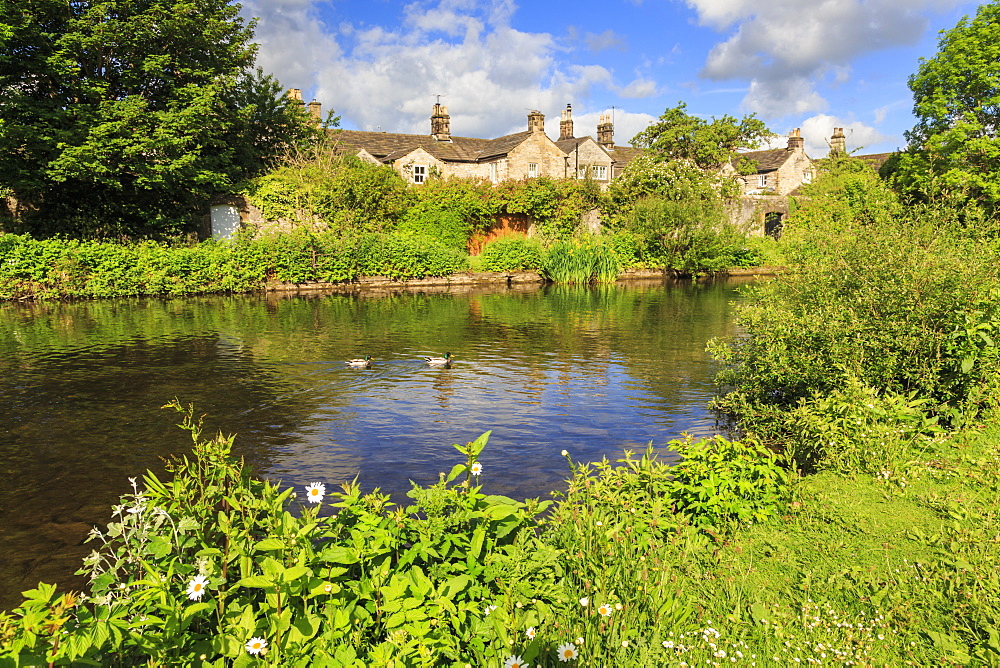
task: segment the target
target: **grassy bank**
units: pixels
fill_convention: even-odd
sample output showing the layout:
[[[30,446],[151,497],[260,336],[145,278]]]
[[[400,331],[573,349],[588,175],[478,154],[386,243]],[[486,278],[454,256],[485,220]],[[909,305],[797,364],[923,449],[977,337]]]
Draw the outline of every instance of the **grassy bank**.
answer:
[[[231,438],[203,439],[195,416],[185,411],[184,424],[194,435],[194,456],[174,462],[172,479],[143,478],[115,509],[111,523],[91,535],[97,550],[83,565],[93,587],[86,596],[59,593],[47,585],[28,592],[23,606],[0,618],[0,665],[33,665],[44,662],[102,665],[497,665],[597,665],[784,665],[818,663],[865,665],[989,664],[1000,660],[996,624],[1000,609],[998,557],[999,428],[971,429],[934,441],[902,468],[873,475],[822,474],[790,480],[771,456],[725,440],[674,443],[688,458],[680,469],[663,466],[650,456],[630,456],[618,464],[576,465],[568,452],[569,488],[554,501],[518,501],[488,494],[490,473],[477,463],[489,435],[462,446],[452,471],[431,488],[413,488],[411,507],[395,507],[381,494],[362,495],[352,485],[287,489],[254,479],[228,452]]]
[[[663,260],[648,255],[630,234],[624,233],[546,243],[518,235],[503,237],[485,246],[481,255],[472,257],[438,238],[413,232],[363,233],[347,236],[331,232],[296,232],[255,237],[246,236],[223,242],[209,241],[192,246],[148,242],[125,244],[102,241],[36,240],[26,235],[0,234],[0,299],[9,300],[143,296],[178,296],[213,293],[243,293],[263,290],[268,283],[349,282],[364,276],[382,276],[397,280],[446,276],[466,270],[501,271],[539,270],[548,280],[564,283],[612,282],[627,268],[667,267]],[[728,247],[711,255],[711,272],[731,266],[751,266],[759,255],[750,249]]]

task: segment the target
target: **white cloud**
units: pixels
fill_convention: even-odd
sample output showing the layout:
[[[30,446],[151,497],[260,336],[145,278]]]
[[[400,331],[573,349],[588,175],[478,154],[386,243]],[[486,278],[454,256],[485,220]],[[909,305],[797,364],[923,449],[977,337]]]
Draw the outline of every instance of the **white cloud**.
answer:
[[[850,118],[846,119],[824,114],[818,114],[803,120],[801,124],[801,130],[807,154],[813,158],[825,157],[829,151],[829,139],[835,127],[843,127],[846,138],[846,147],[849,153],[857,151],[862,154],[874,152],[869,147],[886,142],[896,138],[885,135],[876,128]]]
[[[659,93],[659,88],[654,80],[646,79],[640,77],[634,80],[622,88],[618,90],[618,94],[625,98],[630,98],[635,99],[653,97]]]
[[[620,35],[609,29],[599,34],[592,33],[588,33],[584,36],[584,40],[589,50],[596,52],[609,49],[615,49],[624,50],[625,46],[625,39]]]
[[[712,48],[701,74],[713,80],[748,79],[752,86],[743,102],[747,109],[772,118],[794,113],[825,110],[826,103],[816,90],[817,84],[828,78],[834,83],[844,83],[849,79],[851,62],[858,56],[892,47],[916,43],[929,25],[924,11],[957,6],[962,0],[771,0],[762,3],[756,0],[685,0],[697,12],[700,23],[720,31],[732,30],[732,35]]]
[[[244,14],[260,16],[256,38],[261,44],[259,61],[265,70],[275,73],[284,85],[311,91],[324,106],[342,115],[344,127],[425,134],[430,132],[429,115],[438,93],[450,111],[453,135],[491,137],[526,129],[526,109],[538,109],[555,118],[567,102],[582,106],[596,86],[618,91],[612,72],[602,65],[563,65],[558,61],[564,47],[551,33],[518,31],[510,26],[516,6],[509,0],[444,0],[406,5],[400,29],[342,24],[333,33],[323,23],[309,0],[245,0]],[[623,87],[638,96],[650,91],[648,83],[639,80]],[[596,44],[612,45],[617,36],[610,32],[595,36]]]

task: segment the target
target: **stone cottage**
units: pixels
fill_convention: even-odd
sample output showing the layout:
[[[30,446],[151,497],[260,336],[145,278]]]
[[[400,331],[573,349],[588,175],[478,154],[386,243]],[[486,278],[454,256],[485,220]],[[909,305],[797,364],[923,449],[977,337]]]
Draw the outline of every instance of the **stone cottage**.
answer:
[[[493,139],[472,138],[451,135],[449,108],[437,102],[432,109],[429,135],[343,130],[336,132],[338,150],[356,155],[371,162],[391,165],[407,180],[415,184],[423,182],[432,175],[483,178],[495,183],[502,181],[541,177],[562,178],[591,178],[604,188],[640,150],[617,148],[612,143],[613,127],[609,118],[604,115],[598,129],[599,140],[595,141],[592,137],[575,137],[571,104],[562,113],[559,138],[554,141],[544,131],[545,115],[535,109],[527,115],[527,130]]]

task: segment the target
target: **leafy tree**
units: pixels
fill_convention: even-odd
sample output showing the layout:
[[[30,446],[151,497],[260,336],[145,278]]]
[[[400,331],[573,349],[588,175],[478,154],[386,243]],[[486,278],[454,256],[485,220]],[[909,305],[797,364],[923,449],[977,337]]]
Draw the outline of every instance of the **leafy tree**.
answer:
[[[0,175],[20,204],[29,228],[34,234],[125,235],[175,232],[201,212],[211,195],[232,190],[237,182],[254,173],[285,143],[306,137],[311,131],[301,107],[283,99],[277,81],[252,68],[255,56],[251,24],[245,24],[229,0],[0,0]]]
[[[895,180],[902,190],[920,199],[934,200],[976,201],[988,212],[995,212],[1000,198],[1000,42],[1000,4],[995,0],[980,6],[974,18],[965,17],[952,29],[942,33],[937,54],[928,60],[922,59],[917,73],[910,77],[909,85],[914,95],[917,125],[907,133],[908,149],[900,158]]]
[[[758,149],[771,134],[764,123],[752,114],[739,120],[726,114],[720,118],[712,117],[711,122],[686,113],[686,105],[682,102],[675,107],[665,110],[658,120],[650,125],[631,140],[633,145],[649,149],[652,156],[659,161],[680,160],[692,162],[702,169],[718,168],[736,157],[738,149]]]

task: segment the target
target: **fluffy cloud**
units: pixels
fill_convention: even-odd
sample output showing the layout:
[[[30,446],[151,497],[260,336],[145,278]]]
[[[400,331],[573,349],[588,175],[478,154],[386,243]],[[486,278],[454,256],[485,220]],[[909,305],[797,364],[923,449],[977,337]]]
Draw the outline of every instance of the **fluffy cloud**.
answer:
[[[846,119],[824,114],[818,114],[803,120],[801,124],[801,132],[804,139],[807,154],[814,158],[825,157],[829,151],[829,139],[836,127],[843,128],[846,139],[846,147],[849,152],[857,151],[862,154],[874,152],[869,147],[899,138],[888,136],[871,126],[850,118]]]
[[[770,0],[764,3],[753,0],[684,0],[697,12],[700,23],[720,31],[732,31],[731,37],[713,47],[701,74],[713,80],[748,79],[752,85],[743,103],[747,110],[772,118],[790,114],[826,110],[827,103],[816,90],[817,83],[827,79],[840,84],[849,77],[851,61],[859,56],[891,47],[916,43],[925,31],[929,22],[923,13],[930,9],[943,9],[961,4],[959,0]]]
[[[429,133],[430,110],[438,94],[450,109],[452,133],[459,136],[495,136],[526,129],[526,109],[538,109],[552,115],[569,103],[585,100],[596,86],[617,90],[611,72],[604,66],[561,64],[559,58],[563,46],[549,33],[518,31],[509,24],[516,6],[508,0],[450,0],[406,5],[399,28],[372,27],[349,25],[325,26],[309,0],[245,0],[243,13],[260,17],[256,36],[261,45],[259,61],[266,71],[274,72],[285,85],[300,87],[343,116],[344,127],[400,132]],[[616,38],[612,32],[593,36],[592,46],[612,47]],[[648,82],[637,81],[623,88],[639,97],[650,90]]]

